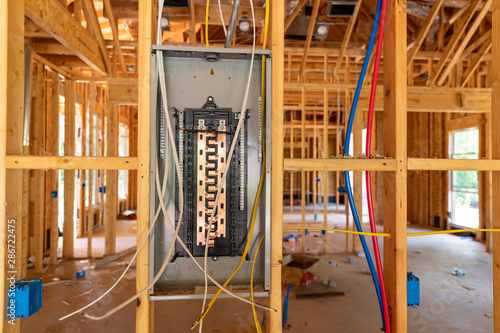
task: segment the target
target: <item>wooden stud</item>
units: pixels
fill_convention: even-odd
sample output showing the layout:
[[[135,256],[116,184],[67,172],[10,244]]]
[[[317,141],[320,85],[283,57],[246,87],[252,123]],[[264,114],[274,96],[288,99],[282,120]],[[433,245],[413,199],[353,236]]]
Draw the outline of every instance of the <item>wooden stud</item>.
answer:
[[[63,259],[68,259],[73,257],[74,250],[73,246],[74,240],[74,198],[75,176],[75,170],[64,170],[64,215],[63,238]],[[65,156],[74,156],[75,146],[75,82],[71,80],[67,79],[65,83],[65,139],[64,150]]]
[[[23,179],[23,172],[19,170],[5,170],[5,154],[23,154],[23,135],[24,49],[24,0],[19,1],[3,1],[1,6],[0,41],[0,72],[2,76],[0,83],[1,104],[0,111],[0,176],[0,218],[0,261],[1,265],[0,272],[0,301],[2,305],[6,304],[5,299],[8,288],[7,278],[14,275],[16,280],[21,279],[22,267],[26,265],[21,259],[22,249],[28,245],[23,243],[23,225],[22,221],[23,211],[23,195],[22,191]],[[20,332],[21,320],[17,319],[11,320],[5,316],[5,309],[0,320],[0,329],[4,332]],[[15,248],[15,260],[10,262],[8,256],[11,248]],[[15,239],[15,244],[10,240]]]
[[[105,255],[110,255],[116,253],[116,233],[117,201],[118,201],[117,186],[118,174],[116,170],[106,170],[106,191],[104,227],[105,239]],[[107,150],[106,157],[114,157],[118,155],[118,113],[117,106],[107,102],[107,115],[106,130]]]
[[[59,193],[59,180],[60,170],[51,170],[52,177],[51,188],[51,192],[56,194],[56,198],[51,198],[50,203],[51,201],[50,209],[51,213],[50,222],[50,265],[57,265],[57,252],[59,236],[58,219],[59,211],[58,207]],[[51,151],[53,156],[59,156],[59,114],[60,116],[59,107],[59,101],[60,93],[59,88],[60,82],[58,73],[54,72],[52,74],[52,111],[51,118],[52,124]]]
[[[34,223],[35,251],[35,274],[42,274],[43,264],[44,242],[44,227],[45,189],[45,170],[35,170],[35,183],[34,187],[35,191],[34,199]],[[43,64],[37,63],[36,91],[36,102],[33,114],[34,134],[32,138],[35,155],[41,156],[45,154],[45,137],[44,133],[45,121],[45,69]]]
[[[328,105],[329,107],[328,98],[328,90],[324,88],[324,96],[323,101],[324,105],[323,120],[324,129],[323,130],[323,158],[328,158],[329,147],[328,143],[329,139],[328,130],[328,124],[329,120],[328,113]],[[328,227],[328,181],[328,172],[324,171],[323,172],[322,180],[323,184],[323,216],[324,218],[323,227],[326,228]],[[323,252],[327,254],[327,232],[325,232],[324,237]]]
[[[384,63],[384,155],[395,157],[396,167],[395,173],[386,173],[384,180],[384,230],[392,235],[384,241],[384,270],[392,329],[395,332],[407,332],[407,289],[407,246],[406,242],[407,220],[407,92],[407,34],[406,29],[407,23],[406,0],[389,0],[387,7],[387,18],[384,48],[384,55],[393,61]]]
[[[89,211],[88,218],[87,241],[87,257],[92,259],[92,243],[94,222],[93,199],[95,195],[94,190],[94,183],[95,181],[94,176],[95,170],[88,170],[89,174],[88,180],[87,189],[89,200]],[[94,136],[94,119],[95,105],[96,93],[97,89],[95,83],[90,83],[90,104],[88,112],[89,126],[89,147],[88,156],[93,156],[95,147]]]
[[[150,131],[150,112],[151,74],[150,69],[151,57],[150,52],[155,29],[153,28],[154,22],[154,9],[153,0],[144,0],[139,2],[139,45],[138,52],[139,56],[138,63],[138,80],[140,88],[138,98],[138,159],[137,211],[137,245],[141,242],[145,236],[149,227],[150,219],[149,215],[150,193],[149,189],[150,183],[150,147],[149,143]],[[149,300],[149,295],[146,293],[138,298],[136,309],[136,332],[152,332],[154,324],[153,315],[153,307]],[[136,288],[138,292],[143,289],[149,284],[149,269],[148,265],[149,261],[149,242],[147,239],[137,257],[137,265]]]
[[[301,174],[301,219],[302,227],[306,227],[306,192],[306,172],[302,171]],[[302,126],[301,131],[301,158],[305,158],[305,125],[306,121],[305,110],[305,90],[303,87],[301,92],[302,100],[301,123]],[[302,246],[302,253],[305,253],[305,246],[306,238],[305,234],[306,234],[305,230],[301,231],[302,238],[301,242]],[[313,186],[315,186],[314,179],[313,181]],[[292,140],[294,139],[292,136]]]
[[[492,61],[491,66],[492,88],[492,100],[491,123],[492,128],[495,129],[500,125],[500,6],[499,0],[493,2],[492,26],[493,24],[492,41]],[[500,332],[500,233],[494,233],[492,237],[493,241],[493,300],[494,328],[495,332]],[[493,228],[500,228],[500,172],[492,172],[493,203],[492,204]],[[495,159],[500,159],[500,132],[497,130],[492,130],[492,140],[491,138],[492,156]]]
[[[353,154],[354,158],[360,157],[363,152],[362,141],[363,119],[363,114],[360,109],[354,118],[353,135],[352,134],[353,143]],[[354,202],[357,209],[358,218],[361,225],[363,224],[362,203],[362,173],[361,169],[353,172],[353,180]],[[353,248],[354,252],[359,252],[363,251],[362,245],[359,237],[353,237]],[[356,229],[353,223],[353,230],[357,230]]]
[[[273,70],[272,81],[272,136],[273,140],[271,149],[272,161],[271,179],[281,180],[283,176],[283,109],[284,59],[284,0],[272,0],[271,23],[272,27],[271,36],[272,66]],[[280,332],[282,325],[282,310],[281,305],[282,301],[281,288],[282,252],[283,201],[283,185],[281,181],[275,181],[271,185],[271,270],[270,307],[276,310],[276,312],[269,312],[269,323],[266,328],[269,332]]]

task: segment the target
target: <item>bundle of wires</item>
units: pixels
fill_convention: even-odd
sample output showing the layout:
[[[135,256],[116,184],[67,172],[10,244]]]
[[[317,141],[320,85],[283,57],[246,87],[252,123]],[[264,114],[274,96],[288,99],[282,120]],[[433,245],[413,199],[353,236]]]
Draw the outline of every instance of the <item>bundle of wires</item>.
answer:
[[[376,55],[373,81],[370,99],[370,105],[372,109],[371,117],[373,118],[373,110],[381,53],[385,23],[387,0],[378,0],[377,9],[368,47],[353,100],[349,117],[345,140],[344,151],[344,155],[349,155],[349,146],[353,123],[360,94],[373,47],[380,21],[380,28]],[[387,299],[383,277],[383,272],[377,238],[374,235],[372,238],[377,265],[378,275],[375,269],[364,235],[359,235],[360,240],[367,260],[372,278],[376,291],[380,309],[384,332],[391,332],[390,322]],[[344,174],[346,191],[356,227],[358,231],[363,231],[357,212],[353,196],[350,180],[349,172],[345,170]],[[373,216],[373,202],[371,199],[371,192],[369,192],[370,227],[372,232],[376,232],[375,224]],[[370,142],[367,138],[367,155],[369,155],[368,147],[371,145],[371,125],[369,125],[367,136],[370,136]],[[367,189],[371,189],[371,175],[367,172]]]
[[[236,298],[253,306],[257,306],[272,311],[277,311],[267,307],[246,299],[231,292],[219,283],[206,272],[206,265],[203,267],[198,263],[190,252],[187,247],[178,234],[182,219],[183,211],[183,191],[182,186],[179,186],[180,196],[181,199],[180,204],[179,222],[176,228],[175,228],[168,216],[164,202],[166,190],[168,168],[165,166],[164,173],[163,184],[160,184],[158,164],[156,164],[156,185],[159,202],[159,206],[151,223],[149,230],[142,240],[137,250],[129,264],[116,282],[105,293],[89,304],[61,318],[63,320],[72,316],[78,313],[82,313],[86,318],[94,320],[103,320],[132,302],[138,297],[151,288],[158,280],[163,273],[167,265],[176,240],[181,245],[197,267],[204,273],[206,279],[211,280],[219,289]],[[174,234],[174,240],[170,245],[166,256],[158,272],[144,289],[104,314],[100,316],[95,316],[82,312],[86,309],[98,302],[113,290],[123,277],[131,266],[137,255],[152,231],[158,219],[160,211],[163,212],[168,226]],[[157,72],[155,73],[160,81],[161,97],[164,106],[168,106],[167,100],[165,76],[164,71],[158,69],[159,68],[164,68],[162,51],[158,51],[156,59],[157,63]],[[174,159],[177,176],[180,180],[180,166],[171,124],[168,114],[165,112],[168,133]],[[242,124],[245,117],[240,117],[235,133],[235,138],[232,143],[231,147],[227,160],[231,159]],[[243,100],[242,112],[244,111],[248,95],[253,62],[252,60],[250,68],[245,92]],[[226,177],[229,165],[228,163],[220,183],[224,184]],[[158,40],[161,41],[161,30],[158,25]],[[217,204],[220,193],[220,189],[215,200]],[[254,58],[255,43],[252,52],[252,59]],[[161,1],[159,8],[163,8],[163,1]],[[157,14],[160,18],[161,11]],[[255,31],[254,33],[254,44],[255,42]],[[166,164],[168,164],[168,154]]]

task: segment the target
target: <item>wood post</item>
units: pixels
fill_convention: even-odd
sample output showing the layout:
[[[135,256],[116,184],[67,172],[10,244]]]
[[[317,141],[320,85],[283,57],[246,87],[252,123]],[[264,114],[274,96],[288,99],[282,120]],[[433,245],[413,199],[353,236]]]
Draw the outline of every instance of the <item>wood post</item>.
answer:
[[[94,180],[94,176],[95,170],[89,170],[86,172],[89,172],[88,183],[86,187],[86,191],[88,192],[89,202],[89,212],[88,216],[87,243],[87,257],[90,258],[92,257],[92,239],[93,235],[94,219],[95,213],[93,209],[93,199],[95,195],[94,190]],[[95,105],[96,95],[97,91],[95,83],[89,83],[90,95],[90,106],[88,111],[89,131],[89,151],[87,152],[88,156],[94,156],[94,134],[93,136],[94,128],[94,119]]]
[[[328,101],[328,89],[325,88],[323,92],[324,94],[323,101],[324,101],[323,124],[323,158],[329,158],[329,141],[328,126],[329,122],[328,109],[329,104]],[[323,171],[322,181],[323,183],[323,210],[324,220],[323,227],[326,228],[328,227],[328,200],[329,202],[328,193],[328,171]],[[325,230],[324,237],[323,252],[327,254],[327,236],[328,234]]]
[[[272,66],[273,70],[272,81],[272,148],[272,162],[271,179],[273,179],[271,189],[271,284],[270,307],[278,311],[269,313],[269,323],[266,328],[270,332],[280,332],[282,324],[281,295],[282,246],[283,206],[283,185],[282,181],[283,175],[283,114],[284,72],[284,0],[271,0],[271,22],[272,30],[271,34]]]
[[[139,245],[146,234],[150,223],[149,215],[150,193],[149,189],[150,171],[150,147],[149,143],[150,133],[150,113],[151,73],[150,68],[151,57],[150,53],[154,32],[153,26],[155,21],[153,17],[154,8],[153,0],[144,0],[139,2],[139,41],[138,80],[139,84],[138,107],[138,163],[137,178],[138,182],[137,189],[137,244]],[[154,327],[153,312],[153,307],[149,299],[148,293],[145,293],[137,299],[136,316],[136,332],[152,332]],[[148,285],[149,279],[149,254],[148,250],[149,246],[149,242],[147,239],[137,257],[137,270],[136,285],[137,291],[140,291]]]
[[[407,246],[406,242],[407,220],[407,72],[407,31],[406,0],[388,0],[387,19],[385,34],[384,57],[393,61],[384,63],[384,154],[396,159],[396,172],[385,172],[384,183],[385,187],[384,196],[384,230],[392,235],[384,241],[384,269],[391,319],[392,331],[397,332],[407,332],[407,278]]]
[[[75,170],[64,170],[64,214],[63,237],[63,258],[68,259],[73,257],[74,251],[73,242],[74,244],[74,212]],[[64,88],[65,96],[65,135],[64,150],[65,156],[74,156],[75,148],[75,82],[70,79],[66,79]]]
[[[60,171],[58,170],[51,170],[52,177],[51,188],[51,193],[55,193],[55,197],[51,196],[50,205],[51,214],[50,219],[50,265],[57,265],[57,250],[59,237],[58,220],[59,211],[58,206],[59,189],[58,187]],[[51,148],[53,156],[59,156],[59,98],[60,92],[59,88],[60,82],[58,73],[53,70],[52,77],[52,111],[51,116],[52,126],[52,137]]]
[[[34,170],[35,175],[34,179],[35,181],[34,188],[35,192],[34,199],[34,221],[35,253],[35,273],[42,274],[43,264],[44,242],[44,232],[45,228],[44,224],[45,192],[45,170]],[[37,65],[36,90],[36,100],[35,107],[32,113],[32,124],[34,127],[33,131],[32,142],[34,149],[34,155],[40,156],[45,154],[45,125],[45,66],[39,62]]]
[[[493,9],[492,22],[493,26],[492,31],[492,57],[491,66],[492,92],[491,97],[492,101],[491,118],[492,129],[497,129],[500,125],[500,6],[499,0],[493,0]],[[497,232],[493,234],[493,303],[494,322],[494,332],[500,332],[500,233]],[[493,192],[493,228],[500,229],[500,171],[492,172]],[[497,130],[492,130],[492,155],[493,159],[500,159],[500,132]]]
[[[117,190],[118,170],[106,170],[106,191],[104,227],[105,233],[105,255],[110,255],[116,253],[116,231],[117,203],[118,199]],[[114,157],[118,155],[118,114],[117,105],[108,102],[106,106],[107,110],[106,134],[107,146],[106,157]]]
[[[363,113],[362,109],[358,109],[358,114],[354,117],[353,132],[353,156],[356,158],[362,154],[363,150],[362,140],[363,120]],[[359,219],[361,226],[363,222],[362,195],[362,171],[353,171],[353,181],[354,201]],[[359,252],[363,251],[362,245],[359,237],[355,236],[353,238],[353,252]],[[353,230],[356,230],[355,224],[353,222]],[[346,201],[346,207],[348,204]]]
[[[0,72],[3,76],[0,82],[0,94],[7,94],[0,99],[2,106],[0,110],[0,156],[1,164],[5,163],[4,155],[23,154],[23,114],[24,100],[23,96],[24,88],[24,0],[18,1],[3,1],[0,10],[1,15],[0,26],[0,43],[1,47]],[[5,166],[0,164],[0,182],[1,192],[0,197],[2,204],[0,210],[0,263],[2,263],[0,271],[0,304],[4,304],[9,286],[6,279],[14,275],[16,281],[21,278],[22,268],[21,249],[28,244],[23,244],[22,215],[22,198],[23,170],[5,170]],[[8,319],[3,312],[0,321],[0,329],[4,332],[20,332],[20,320],[16,319],[8,323]],[[14,251],[14,259],[8,257],[12,248]],[[15,238],[15,244],[8,241]]]

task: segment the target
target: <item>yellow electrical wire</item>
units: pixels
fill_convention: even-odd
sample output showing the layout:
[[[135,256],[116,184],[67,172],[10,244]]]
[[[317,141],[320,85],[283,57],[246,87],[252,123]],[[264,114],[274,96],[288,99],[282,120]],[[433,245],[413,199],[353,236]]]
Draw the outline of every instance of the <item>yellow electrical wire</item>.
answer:
[[[209,6],[210,0],[207,0],[206,9],[206,20],[205,31],[206,47],[209,47],[208,32],[209,13]]]
[[[253,260],[251,272],[250,289],[250,299],[253,303],[254,296],[253,298],[253,281],[255,264],[259,250],[261,244],[265,237],[265,233],[261,238],[256,249]],[[252,303],[252,309],[255,323],[256,327],[258,333],[262,333],[262,331],[257,315],[256,310],[254,305]]]
[[[238,265],[223,285],[225,288],[244,262],[250,246],[250,243],[252,238],[260,195],[264,183],[265,175],[266,160],[265,147],[265,141],[263,137],[262,141],[263,149],[262,170],[253,210],[247,241],[243,254]],[[262,92],[261,90],[262,99],[261,103],[262,107],[262,132],[264,136],[265,105],[264,101],[265,95],[265,57],[263,54],[262,61]],[[201,322],[207,314],[222,291],[219,289],[209,303],[205,310],[195,322],[193,328]],[[263,42],[263,49],[265,49],[268,28],[269,8],[269,1],[266,0],[266,7]],[[209,0],[207,0],[206,20],[206,29],[208,27]],[[208,32],[205,28],[206,38],[206,45],[209,46],[208,41]]]
[[[361,235],[368,236],[388,237],[391,235],[388,233],[382,233],[362,232],[354,231],[338,229],[325,228],[309,227],[283,227],[283,230],[313,230],[330,231],[346,233],[351,234]]]
[[[425,236],[429,235],[448,234],[458,233],[469,232],[500,232],[500,229],[456,229],[452,230],[444,230],[428,232],[423,232],[407,233],[407,237],[416,236]]]

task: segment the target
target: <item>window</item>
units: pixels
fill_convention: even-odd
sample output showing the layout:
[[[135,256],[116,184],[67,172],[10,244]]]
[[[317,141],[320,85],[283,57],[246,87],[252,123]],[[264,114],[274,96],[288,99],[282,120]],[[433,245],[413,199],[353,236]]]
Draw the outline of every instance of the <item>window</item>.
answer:
[[[120,123],[119,126],[119,134],[118,151],[118,156],[123,157],[129,156],[129,131],[128,127],[124,124]],[[118,175],[118,199],[126,199],[128,195],[128,170],[119,170]]]
[[[450,194],[449,203],[451,214],[451,224],[471,228],[478,228],[479,224],[479,212],[478,171],[450,171]],[[479,151],[479,132],[478,128],[472,128],[463,130],[453,131],[450,137],[450,158],[457,159],[477,159]]]

